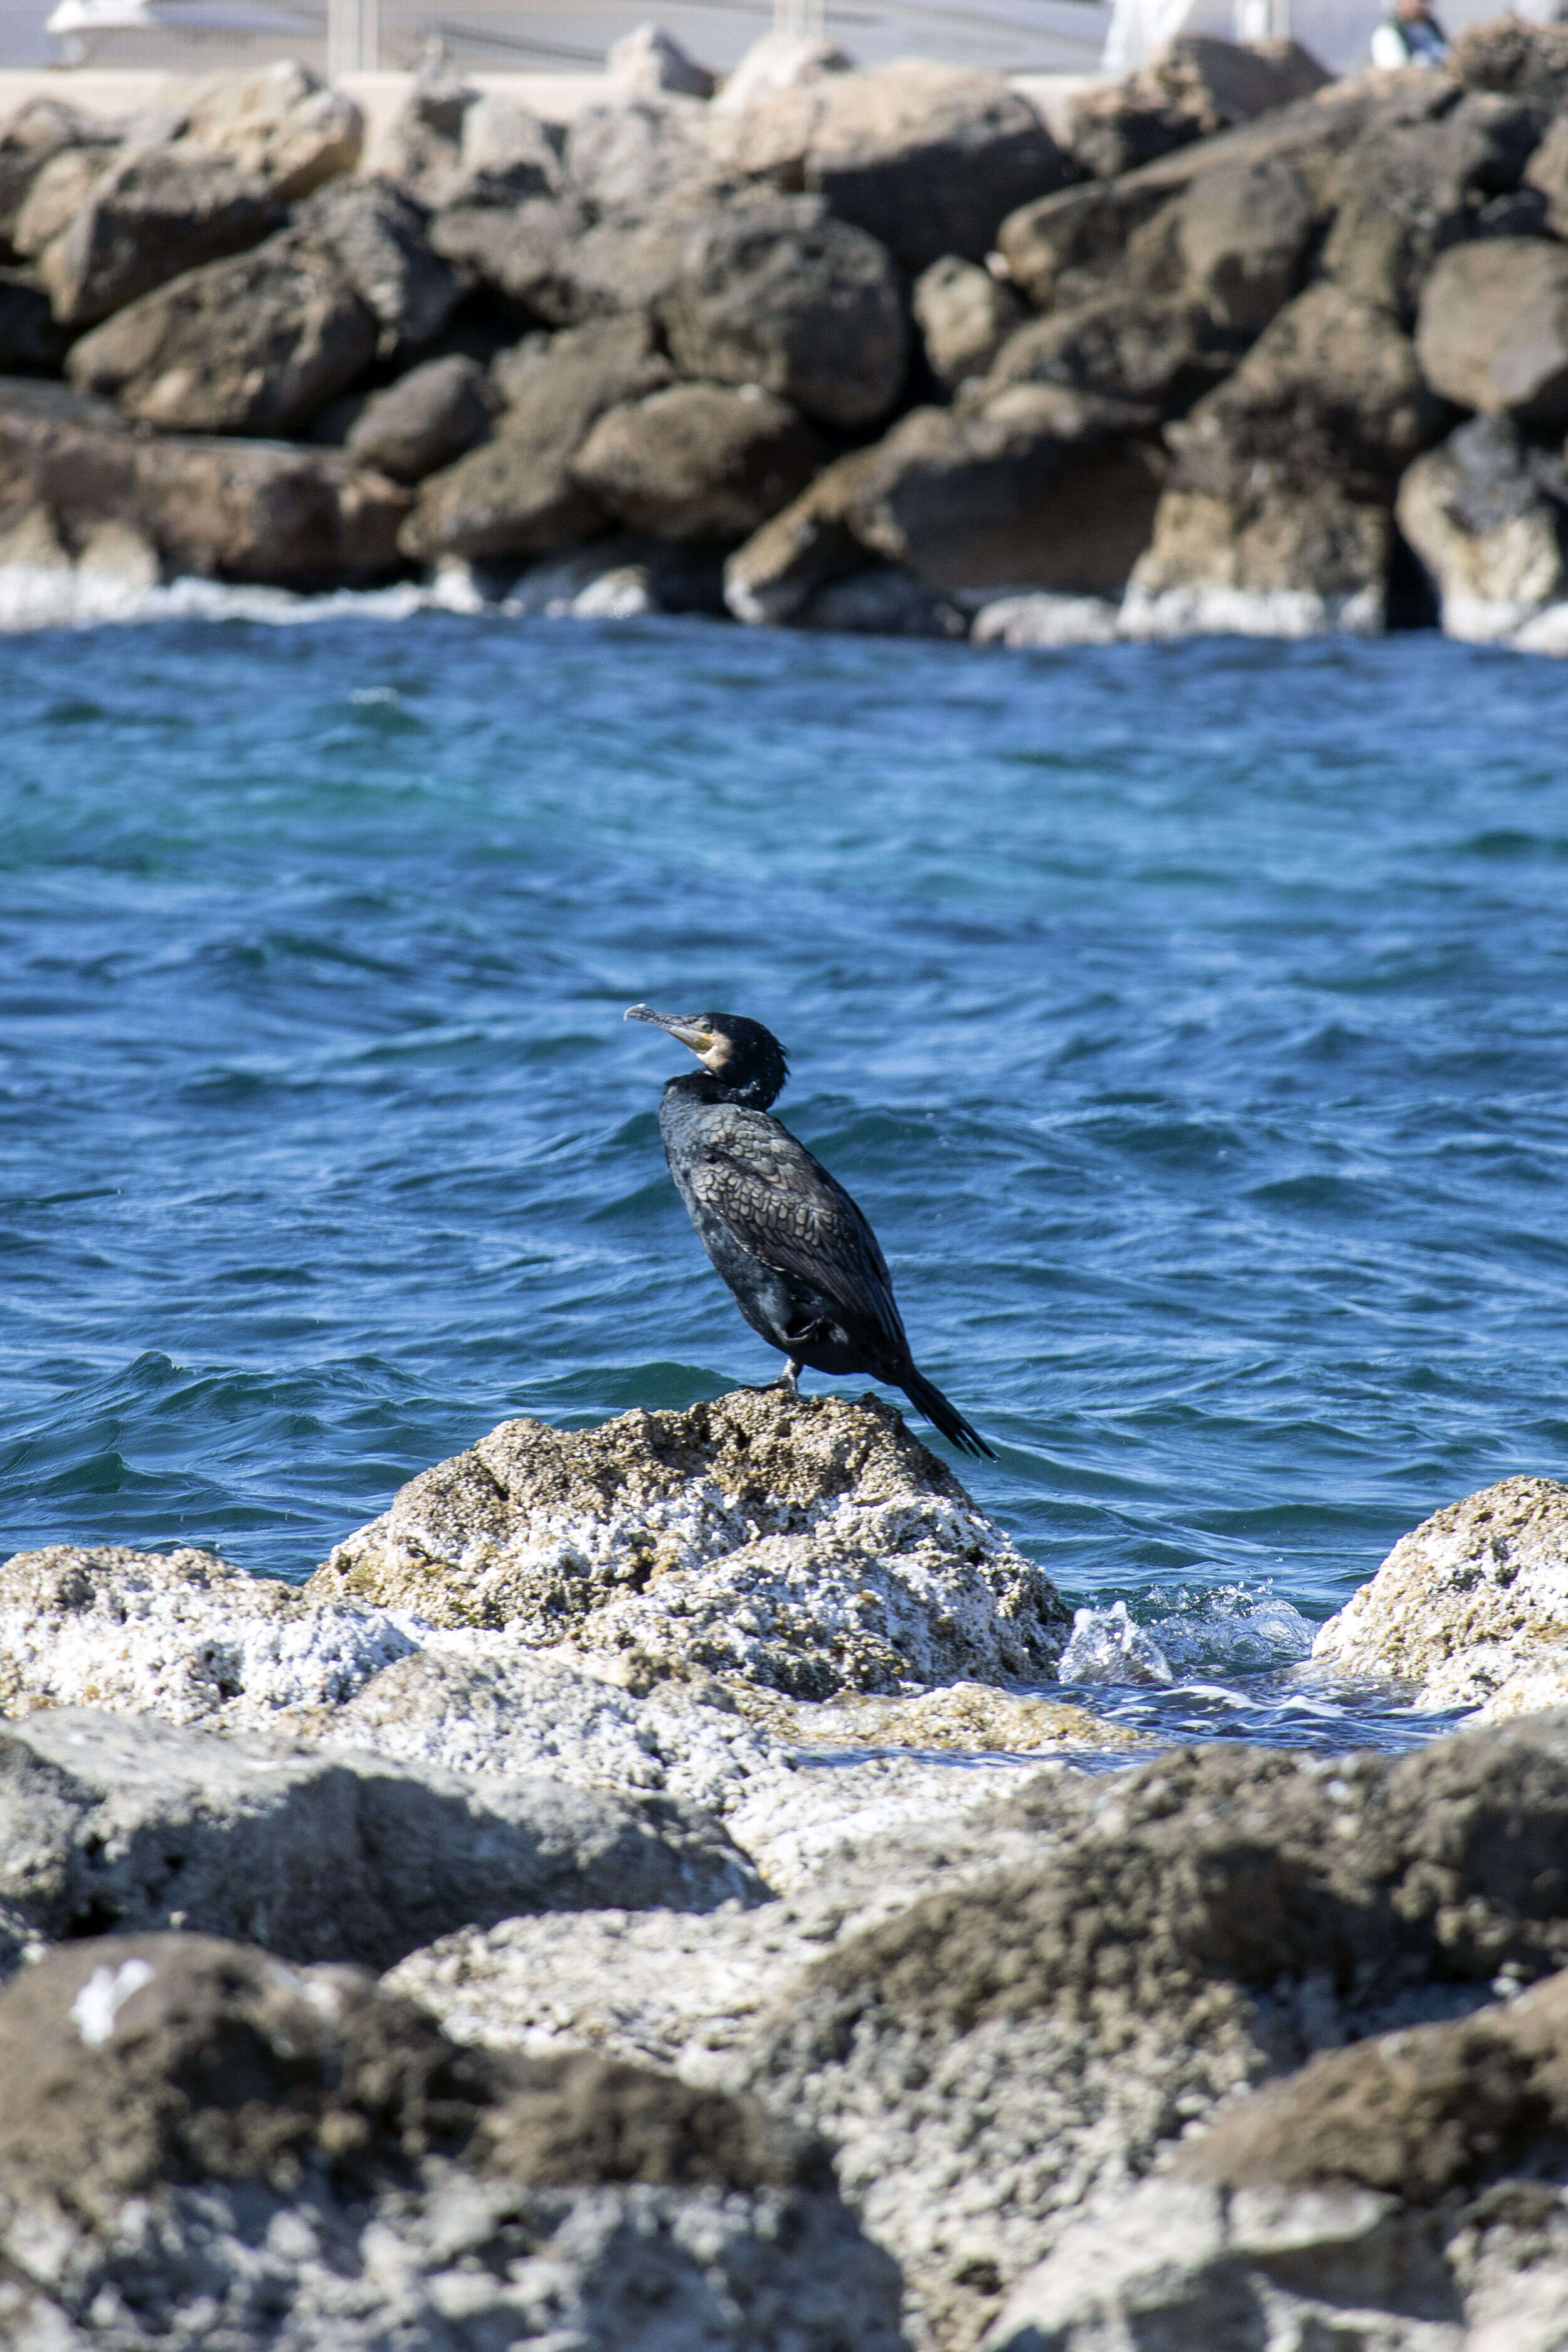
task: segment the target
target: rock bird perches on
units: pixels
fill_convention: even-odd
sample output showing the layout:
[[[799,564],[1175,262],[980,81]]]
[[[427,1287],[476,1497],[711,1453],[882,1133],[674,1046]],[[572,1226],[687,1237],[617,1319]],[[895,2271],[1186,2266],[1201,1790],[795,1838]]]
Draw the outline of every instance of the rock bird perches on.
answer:
[[[777,1040],[759,1023],[733,1014],[672,1016],[637,1004],[624,1017],[658,1024],[689,1048],[703,1066],[666,1082],[658,1121],[671,1173],[698,1235],[752,1329],[786,1357],[785,1382],[793,1389],[804,1366],[832,1374],[868,1374],[900,1389],[950,1442],[967,1454],[994,1458],[993,1449],[915,1365],[879,1246],[867,1219],[847,1191],[768,1110],[787,1080],[787,1060]]]

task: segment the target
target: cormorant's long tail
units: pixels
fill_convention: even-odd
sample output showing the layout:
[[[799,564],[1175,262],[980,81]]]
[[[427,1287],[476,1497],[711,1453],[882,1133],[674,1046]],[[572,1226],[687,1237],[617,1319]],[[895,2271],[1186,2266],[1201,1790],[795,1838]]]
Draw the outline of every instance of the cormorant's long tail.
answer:
[[[949,1442],[963,1453],[977,1458],[997,1459],[994,1450],[935,1385],[911,1363],[899,1382],[914,1405]]]

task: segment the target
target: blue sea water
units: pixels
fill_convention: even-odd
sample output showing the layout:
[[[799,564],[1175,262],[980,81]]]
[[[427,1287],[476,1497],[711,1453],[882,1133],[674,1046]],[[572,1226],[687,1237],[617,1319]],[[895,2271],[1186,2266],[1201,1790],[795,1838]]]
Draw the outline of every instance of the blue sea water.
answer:
[[[0,1552],[58,1540],[209,1546],[260,1572],[298,1579],[413,1472],[518,1412],[568,1424],[710,1394],[777,1370],[706,1265],[666,1177],[655,1127],[658,1086],[685,1058],[625,1005],[744,1010],[777,1030],[795,1066],[781,1111],[858,1195],[884,1242],[919,1359],[998,1446],[965,1480],[1076,1601],[1165,1625],[1178,1685],[1111,1701],[1137,1718],[1303,1739],[1408,1737],[1400,1706],[1304,1690],[1249,1633],[1260,1597],[1322,1620],[1427,1510],[1510,1471],[1562,1473],[1568,1452],[1568,668],[1420,636],[1291,646],[1222,641],[1020,656],[655,620],[613,625],[345,614],[298,628],[183,620],[0,639]]]

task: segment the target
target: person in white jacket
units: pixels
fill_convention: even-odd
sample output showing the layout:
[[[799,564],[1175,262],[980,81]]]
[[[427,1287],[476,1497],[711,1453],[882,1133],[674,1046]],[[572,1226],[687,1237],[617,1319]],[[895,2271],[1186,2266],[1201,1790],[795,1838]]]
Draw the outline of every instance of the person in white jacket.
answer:
[[[1372,36],[1371,58],[1374,68],[1397,68],[1412,65],[1434,68],[1445,63],[1449,49],[1447,37],[1426,0],[1394,0],[1393,13],[1379,25]]]

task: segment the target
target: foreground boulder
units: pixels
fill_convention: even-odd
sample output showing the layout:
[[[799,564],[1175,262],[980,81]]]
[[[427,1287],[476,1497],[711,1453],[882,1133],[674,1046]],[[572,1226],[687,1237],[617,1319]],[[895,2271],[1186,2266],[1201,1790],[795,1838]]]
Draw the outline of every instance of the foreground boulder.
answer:
[[[391,481],[330,451],[190,436],[135,435],[109,404],[14,379],[0,384],[0,512],[15,519],[7,538],[34,539],[67,565],[114,537],[141,549],[135,569],[150,578],[185,573],[310,589],[369,583],[397,566],[396,533],[407,509],[407,495]]]
[[[503,1423],[472,1449],[410,1481],[382,1517],[338,1546],[306,1590],[313,1600],[411,1609],[435,1626],[508,1627],[525,1641],[690,1664],[813,1699],[843,1688],[895,1690],[904,1681],[1042,1679],[1068,1633],[1068,1613],[1049,1580],[983,1517],[952,1475],[883,1403],[742,1390],[679,1412],[633,1412],[590,1430],[565,1433],[526,1420]]]
[[[156,571],[309,589],[371,582],[398,568],[397,534],[408,509],[408,494],[390,480],[333,451],[185,436],[138,436],[108,403],[74,397],[58,385],[10,381],[0,384],[0,515],[37,519],[68,552],[76,552],[110,524],[134,533]]]
[[[396,1766],[365,1754],[297,1754],[129,1717],[70,1708],[45,1710],[0,1738],[0,1962],[13,1963],[22,1946],[117,1929],[178,1927],[237,1936],[293,1958],[353,1960],[381,1969],[451,1927],[541,1908],[712,1905],[761,1893],[755,1872],[708,1818],[662,1798],[618,1799],[540,1779],[472,1780],[419,1762]]]
[[[1419,1705],[1434,1707],[1479,1706],[1488,1720],[1568,1703],[1568,1486],[1544,1478],[1521,1476],[1503,1480],[1436,1513],[1396,1544],[1373,1578],[1320,1631],[1313,1658],[1343,1673],[1378,1676],[1415,1685]]]
[[[1122,625],[1132,635],[1162,635],[1207,627],[1291,635],[1336,627],[1374,632],[1383,626],[1391,545],[1391,509],[1401,470],[1440,430],[1442,410],[1422,376],[1412,344],[1387,312],[1325,281],[1308,289],[1275,318],[1231,376],[1167,432],[1178,459],[1148,553],[1133,572]]]
[[[796,496],[816,471],[818,453],[814,438],[792,408],[759,387],[681,383],[654,393],[641,402],[616,407],[602,416],[572,463],[574,477],[608,513],[629,528],[674,540],[737,540],[749,534]]]
[[[46,1959],[0,1996],[0,2067],[12,2092],[0,2129],[0,2326],[10,2342],[78,2346],[111,2337],[126,2352],[165,2347],[199,2312],[205,2335],[244,2352],[287,2341],[303,2352],[368,2352],[387,2343],[479,2347],[549,2336],[592,2352],[653,2352],[672,2343],[747,2352],[774,2343],[799,2352],[900,2352],[897,2272],[846,2212],[821,2147],[742,2102],[584,2054],[529,2060],[456,2048],[420,2010],[343,1969],[295,1970],[232,1943],[184,1936],[94,1938]]]
[[[1116,2211],[1135,2182],[1173,2158],[1183,2137],[1242,2091],[1330,2046],[1402,2024],[1468,2014],[1510,1986],[1552,1973],[1568,1958],[1568,1719],[1452,1737],[1414,1755],[1311,1758],[1222,1744],[1178,1752],[1094,1785],[1089,1811],[1024,1869],[1005,1860],[990,1880],[923,1895],[897,1915],[839,1943],[749,2033],[749,2078],[763,2095],[833,2135],[845,2189],[907,2271],[912,2331],[930,2345],[974,2343],[1006,2290],[1079,2219]],[[1063,1811],[1056,1775],[998,1813],[1000,1829],[1036,1819],[1049,1840]],[[1178,2321],[1163,2339],[1176,2346],[1261,2343],[1260,2335],[1184,2334]],[[1080,2339],[1101,2352],[1139,2340],[1137,2328]],[[1059,2340],[1018,2331],[1009,2352]],[[1126,2263],[1144,2242],[1121,2221]]]
[[[1395,2352],[1422,2352],[1436,2343],[1509,2347],[1509,2352],[1554,2352],[1568,2301],[1568,2082],[1562,2059],[1568,2031],[1568,1976],[1558,1975],[1516,2000],[1454,2024],[1422,2026],[1316,2059],[1287,2084],[1258,2094],[1223,2118],[1170,2172],[1101,2222],[1070,2231],[1050,2258],[1020,2283],[985,2343],[985,2352],[1105,2352],[1158,2329],[1193,2345],[1332,2342],[1352,2305],[1360,2338]]]
[[[1452,638],[1482,643],[1507,638],[1568,593],[1568,473],[1561,451],[1530,442],[1510,416],[1473,417],[1410,467],[1401,483],[1395,508],[1399,527],[1437,593],[1443,630]]]

